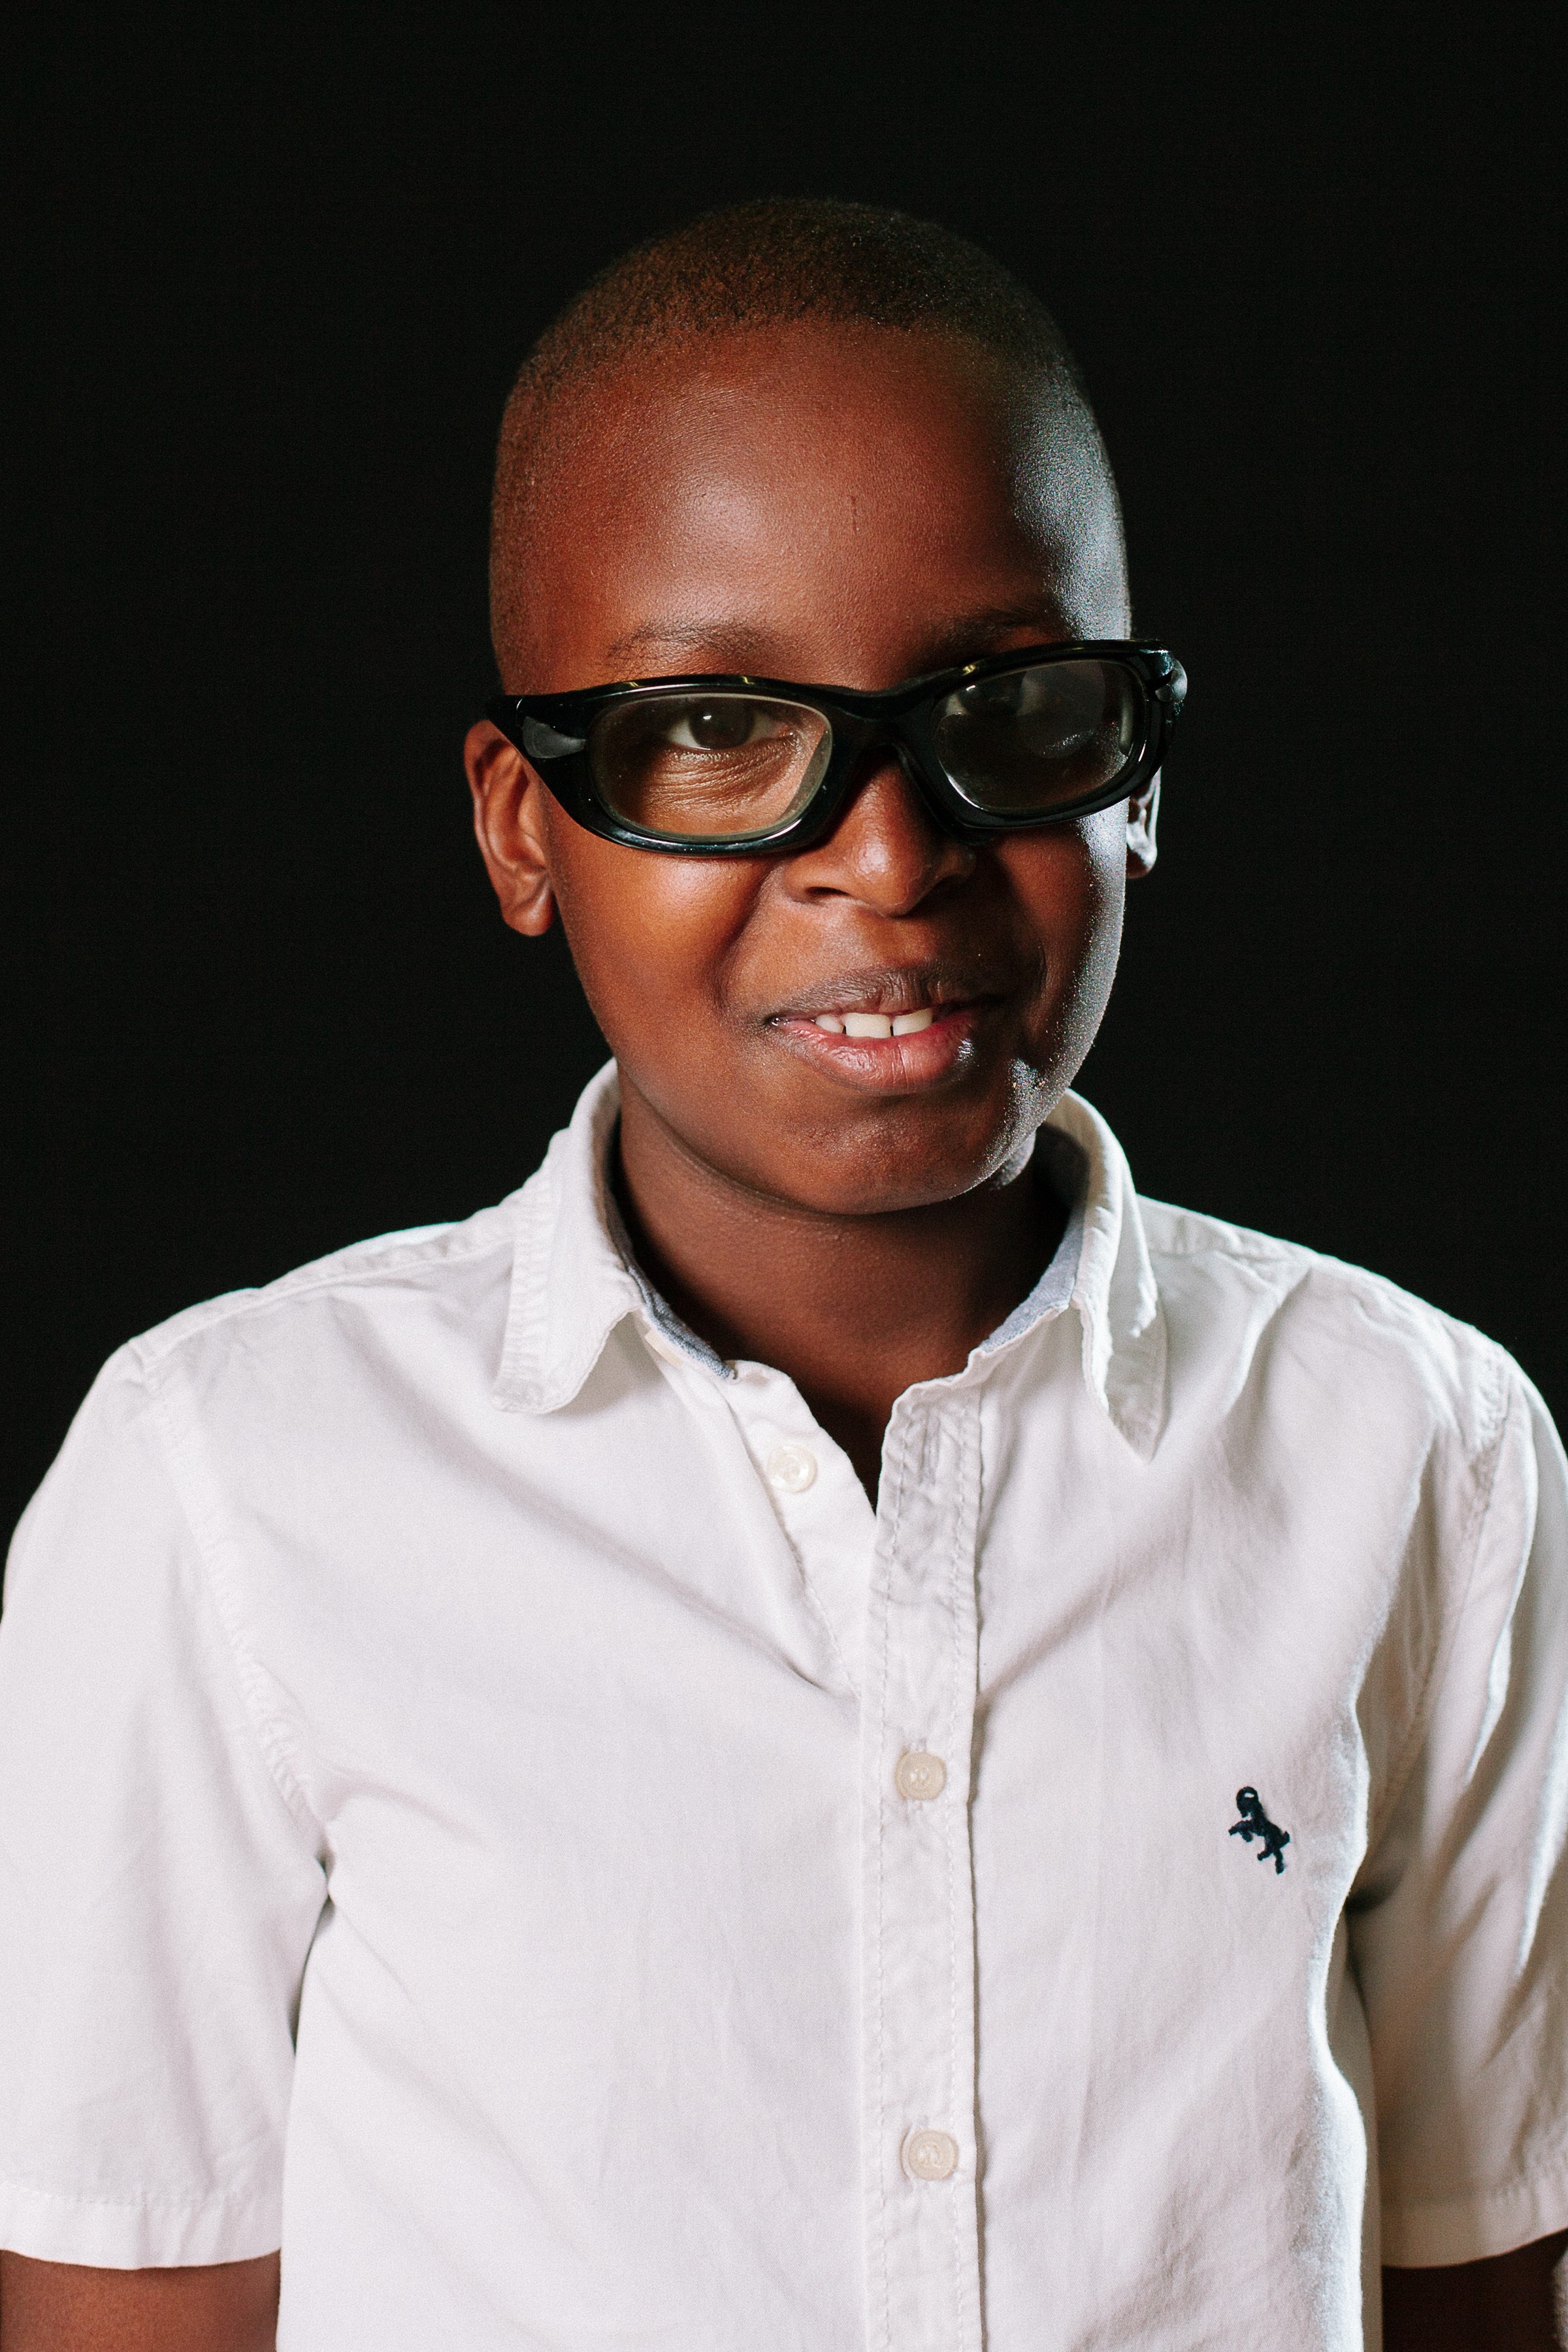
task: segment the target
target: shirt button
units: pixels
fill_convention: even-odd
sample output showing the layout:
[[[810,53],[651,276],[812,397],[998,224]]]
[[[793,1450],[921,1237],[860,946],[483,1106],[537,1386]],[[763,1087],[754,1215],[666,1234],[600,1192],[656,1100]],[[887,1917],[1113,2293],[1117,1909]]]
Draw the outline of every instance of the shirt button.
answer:
[[[770,1483],[782,1493],[798,1494],[812,1486],[817,1474],[817,1465],[814,1454],[804,1445],[786,1444],[776,1448],[766,1457],[765,1473]]]
[[[959,2159],[957,2142],[944,2131],[930,2128],[919,2128],[910,2134],[905,2143],[904,2159],[907,2171],[917,2179],[938,2181],[947,2179],[956,2168]]]
[[[909,1751],[900,1758],[894,1771],[895,1782],[900,1793],[909,1800],[931,1800],[938,1796],[945,1786],[946,1773],[943,1760],[931,1752]]]

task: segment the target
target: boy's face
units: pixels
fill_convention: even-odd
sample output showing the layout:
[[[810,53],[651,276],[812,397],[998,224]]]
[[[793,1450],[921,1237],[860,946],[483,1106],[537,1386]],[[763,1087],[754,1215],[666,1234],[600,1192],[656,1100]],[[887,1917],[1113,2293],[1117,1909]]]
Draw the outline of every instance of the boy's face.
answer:
[[[590,835],[563,812],[498,730],[481,724],[468,743],[480,842],[508,921],[537,933],[559,909],[588,999],[620,1066],[628,1115],[649,1113],[676,1149],[752,1191],[821,1212],[868,1213],[950,1200],[996,1175],[1069,1084],[1094,1037],[1115,972],[1125,877],[1152,861],[1152,808],[1138,803],[976,849],[937,832],[890,754],[874,754],[834,832],[797,855],[699,859],[624,846]],[[502,656],[510,690],[549,692],[657,675],[731,672],[873,689],[1016,645],[1127,634],[1126,593],[1114,500],[1090,436],[1048,395],[1026,393],[990,359],[947,338],[811,323],[658,352],[626,366],[589,396],[548,446],[527,549],[523,639]],[[930,1009],[938,1016],[915,1034],[862,1040],[819,1026],[816,1016]]]

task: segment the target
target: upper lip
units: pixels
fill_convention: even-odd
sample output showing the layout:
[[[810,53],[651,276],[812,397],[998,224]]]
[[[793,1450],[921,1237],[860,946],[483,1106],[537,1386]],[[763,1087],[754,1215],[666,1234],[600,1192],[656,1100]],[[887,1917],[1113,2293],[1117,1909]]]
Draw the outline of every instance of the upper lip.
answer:
[[[838,976],[794,993],[787,1002],[772,1008],[763,1018],[773,1020],[830,1013],[865,1012],[896,1016],[929,1007],[938,1011],[1000,997],[1006,991],[995,976],[974,971],[960,972],[947,967],[925,966]]]

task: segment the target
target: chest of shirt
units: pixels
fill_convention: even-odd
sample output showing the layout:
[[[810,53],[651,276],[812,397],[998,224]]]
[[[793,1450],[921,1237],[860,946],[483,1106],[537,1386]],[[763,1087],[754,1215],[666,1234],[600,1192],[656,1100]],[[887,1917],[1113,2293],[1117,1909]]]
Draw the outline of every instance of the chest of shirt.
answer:
[[[968,1806],[982,1966],[1025,1967],[1047,2003],[1117,1937],[1159,1934],[1168,1953],[1257,1947],[1265,1965],[1322,1968],[1425,1659],[1385,1635],[1395,1600],[1419,1575],[1420,1460],[1401,1479],[1324,1427],[1324,1475],[1300,1475],[1299,1414],[1275,1417],[1249,1399],[1245,1476],[1226,1420],[1175,1412],[1155,1465],[1138,1463],[1042,1348],[1021,1373],[911,1408],[901,1469],[874,1521],[837,1449],[816,1433],[821,1473],[803,1494],[781,1493],[761,1468],[789,1410],[774,1396],[744,1412],[704,1374],[664,1375],[628,1332],[569,1412],[522,1423],[476,1402],[471,1423],[426,1445],[363,1443],[387,1418],[345,1414],[340,1431],[290,1432],[288,1516],[260,1486],[231,1496],[239,1601],[331,1852],[333,1902],[379,1941],[400,1934],[416,1887],[433,1943],[461,1942],[475,1907],[512,1916],[509,1948],[568,1976],[584,1938],[613,1943],[634,1916],[645,1948],[726,1952],[741,1916],[772,1953],[852,1916],[858,1895],[868,1663],[858,1613],[885,1619],[875,1669],[902,1693],[901,1743],[941,1755],[946,1784],[935,1801],[892,1794],[909,1846],[939,1837],[944,1805]],[[955,1610],[973,1614],[973,1675],[952,1674]],[[1241,1789],[1289,1844],[1246,1833]]]

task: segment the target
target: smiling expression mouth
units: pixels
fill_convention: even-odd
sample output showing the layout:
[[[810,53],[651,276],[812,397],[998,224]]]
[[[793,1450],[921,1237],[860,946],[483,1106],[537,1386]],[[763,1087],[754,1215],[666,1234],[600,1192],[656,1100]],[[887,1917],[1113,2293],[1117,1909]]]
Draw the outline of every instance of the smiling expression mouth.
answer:
[[[932,1025],[937,1016],[936,1008],[927,1005],[901,1013],[890,1014],[876,1011],[850,1009],[841,1013],[826,1011],[815,1015],[816,1025],[826,1034],[844,1035],[858,1039],[889,1038],[919,1034]]]
[[[905,1091],[942,1083],[972,1061],[980,1017],[1015,992],[994,984],[977,984],[977,977],[924,965],[918,968],[843,977],[808,991],[766,1016],[763,1026],[783,1043],[823,1069],[858,1087],[869,1082]]]

